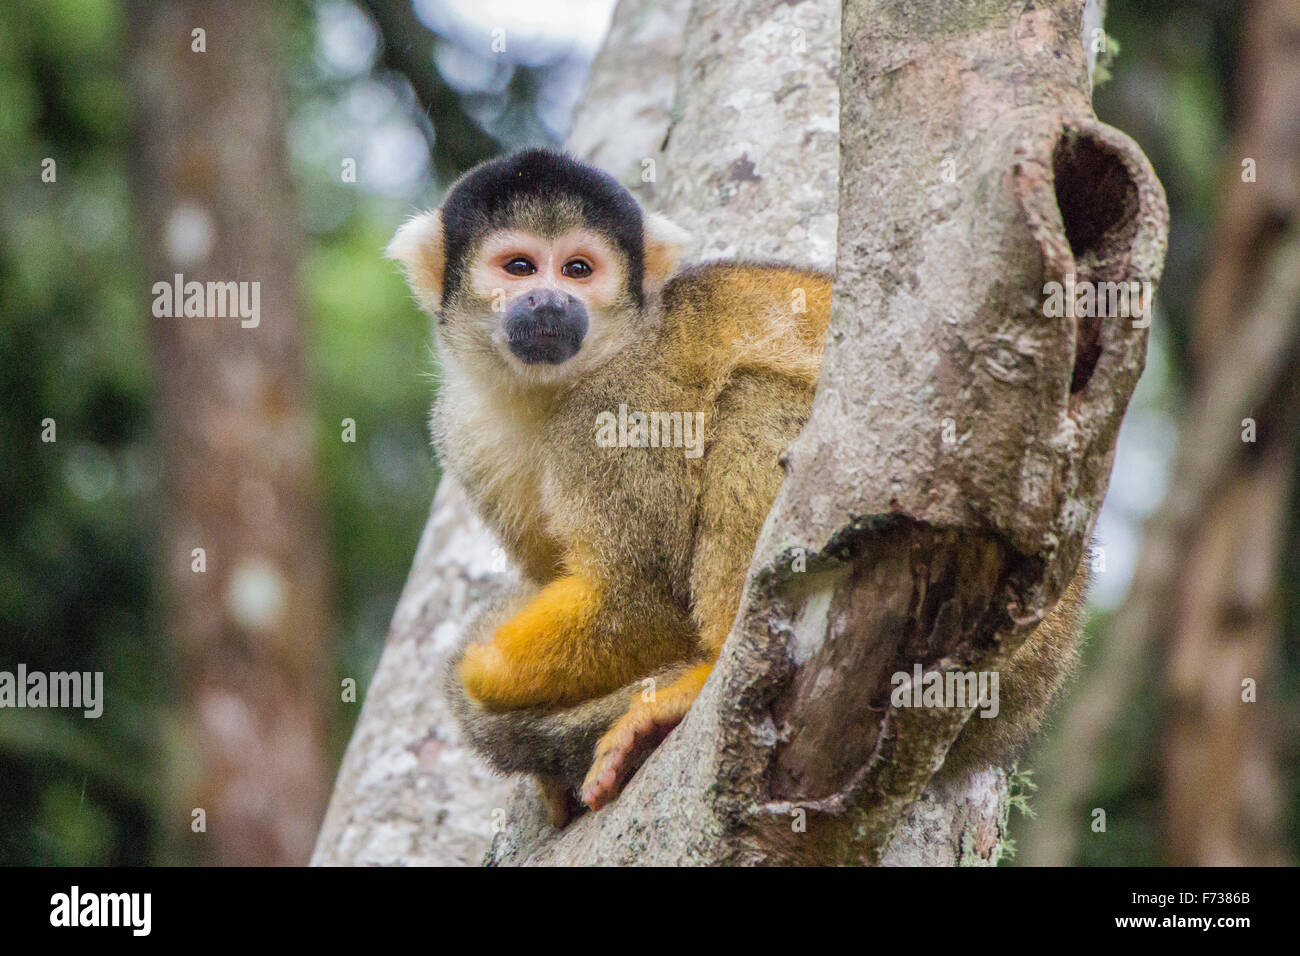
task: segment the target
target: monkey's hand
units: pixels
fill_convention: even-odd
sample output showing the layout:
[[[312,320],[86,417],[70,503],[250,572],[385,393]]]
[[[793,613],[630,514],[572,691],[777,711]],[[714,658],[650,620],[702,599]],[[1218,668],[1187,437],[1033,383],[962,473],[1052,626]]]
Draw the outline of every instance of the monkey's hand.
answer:
[[[573,571],[543,586],[510,618],[496,626],[489,641],[468,646],[457,670],[468,695],[488,710],[498,712],[538,707],[559,708],[598,698],[667,665],[688,659],[694,639],[690,621],[667,601],[635,584],[614,585],[590,573]]]
[[[630,708],[597,743],[594,760],[581,787],[581,801],[592,810],[598,810],[616,798],[632,775],[684,716],[700,692],[713,664],[704,664],[693,668],[647,701],[639,695]]]
[[[538,706],[557,706],[597,697],[626,683],[626,675],[611,673],[618,667],[592,653],[590,635],[600,611],[600,595],[596,584],[581,575],[570,574],[546,585],[514,616],[497,627],[488,642],[467,646],[459,667],[459,676],[468,694],[489,710],[502,711]]]

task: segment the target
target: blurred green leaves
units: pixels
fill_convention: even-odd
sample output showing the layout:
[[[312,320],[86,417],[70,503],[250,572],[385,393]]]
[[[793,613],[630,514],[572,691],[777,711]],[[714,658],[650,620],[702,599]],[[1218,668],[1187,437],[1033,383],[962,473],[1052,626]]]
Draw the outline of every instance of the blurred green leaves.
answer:
[[[66,711],[0,710],[0,864],[142,864],[159,862],[161,764],[169,753],[169,709],[173,706],[168,641],[161,631],[156,546],[159,481],[147,284],[137,259],[127,134],[131,123],[124,4],[103,0],[11,0],[0,7],[0,343],[0,669],[104,670],[107,701],[103,718],[90,721]],[[438,474],[427,439],[427,412],[432,395],[430,329],[381,249],[411,203],[368,194],[362,185],[340,182],[340,156],[309,148],[295,152],[294,172],[304,234],[299,283],[317,416],[315,439],[336,582],[341,674],[367,685],[428,509]],[[347,94],[348,85],[313,71],[314,5],[297,2],[285,52],[294,81],[290,112],[325,111]],[[340,752],[359,705],[340,703],[335,739]],[[356,420],[356,443],[341,441],[341,419]],[[54,158],[57,181],[41,182],[41,162]],[[56,422],[57,442],[39,440],[46,418]]]

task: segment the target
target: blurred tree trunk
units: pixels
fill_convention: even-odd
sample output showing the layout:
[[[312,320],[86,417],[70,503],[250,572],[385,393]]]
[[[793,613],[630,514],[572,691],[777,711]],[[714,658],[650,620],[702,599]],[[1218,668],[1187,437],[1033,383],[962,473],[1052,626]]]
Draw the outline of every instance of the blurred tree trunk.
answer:
[[[950,787],[930,784],[970,710],[907,712],[888,706],[891,673],[922,660],[929,669],[997,670],[1061,593],[1084,546],[1105,489],[1118,422],[1142,365],[1146,332],[1119,323],[1044,322],[1040,294],[1045,279],[1156,280],[1163,257],[1167,215],[1159,185],[1135,145],[1090,116],[1080,3],[1064,0],[1027,9],[1011,0],[970,4],[955,24],[938,3],[846,2],[842,39],[835,29],[837,4],[819,0],[771,6],[698,0],[690,8],[667,149],[642,153],[640,169],[657,169],[666,204],[700,234],[706,255],[773,256],[838,268],[835,310],[813,418],[788,455],[787,480],[757,548],[746,598],[723,657],[689,715],[641,769],[617,803],[556,832],[544,826],[525,785],[506,808],[499,788],[456,791],[457,815],[428,805],[447,769],[464,781],[465,756],[437,698],[440,662],[466,625],[462,613],[438,620],[437,608],[459,608],[486,576],[459,555],[486,551],[452,508],[464,507],[455,489],[442,489],[338,784],[314,859],[319,863],[444,862],[459,830],[458,854],[473,844],[465,830],[496,833],[495,862],[570,863],[994,862],[1000,853],[1006,789],[996,768]],[[621,4],[592,89],[611,90],[600,71],[645,65],[634,47],[619,47],[654,8],[640,1]],[[935,438],[955,409],[974,415],[954,449]],[[807,576],[791,573],[794,552],[807,555]],[[609,123],[638,115],[624,106]]]
[[[1167,496],[1148,521],[1129,594],[1114,616],[1097,662],[1085,672],[1039,769],[1054,784],[1035,802],[1039,812],[1024,843],[1025,863],[1062,866],[1076,862],[1111,735],[1141,690],[1141,679],[1155,661],[1161,700],[1162,765],[1149,771],[1160,781],[1165,813],[1166,862],[1185,865],[1258,865],[1284,862],[1278,729],[1281,713],[1280,588],[1287,504],[1296,487],[1297,437],[1300,433],[1300,128],[1295,104],[1300,103],[1300,1],[1256,0],[1243,20],[1238,133],[1227,153],[1218,222],[1211,237],[1191,339],[1192,381],[1185,397]],[[1255,684],[1255,703],[1243,700],[1246,680]]]
[[[282,5],[185,0],[134,3],[129,20],[134,54],[136,201],[144,230],[147,281],[247,282],[259,285],[260,315],[256,327],[244,327],[240,317],[153,317],[150,328],[158,381],[157,421],[164,462],[164,586],[182,710],[165,743],[171,778],[165,812],[174,857],[215,864],[300,864],[307,861],[328,790],[325,733],[331,711],[327,567],[313,466],[312,433],[295,288],[298,235],[284,143],[285,99],[279,52],[286,45]],[[206,832],[195,832],[196,810],[202,810]]]
[[[1243,18],[1240,127],[1231,149],[1192,337],[1193,409],[1217,378],[1226,357],[1241,351],[1245,335],[1278,343],[1274,367],[1253,369],[1263,389],[1228,422],[1236,440],[1187,538],[1172,586],[1171,618],[1163,639],[1167,708],[1164,735],[1164,774],[1169,862],[1181,865],[1265,865],[1285,862],[1281,828],[1282,791],[1276,734],[1282,696],[1280,593],[1284,529],[1295,476],[1300,410],[1300,85],[1300,0],[1256,0]],[[1256,691],[1246,703],[1243,681],[1254,682]]]

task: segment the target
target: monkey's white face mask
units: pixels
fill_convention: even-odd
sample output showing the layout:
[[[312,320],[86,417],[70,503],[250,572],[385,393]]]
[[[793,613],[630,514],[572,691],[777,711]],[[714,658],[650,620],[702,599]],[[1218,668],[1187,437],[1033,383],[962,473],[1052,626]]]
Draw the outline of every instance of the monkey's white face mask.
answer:
[[[449,301],[444,299],[445,258],[440,216],[433,210],[405,223],[389,246],[388,255],[401,263],[422,306],[439,317],[439,334],[453,361],[474,366],[465,370],[499,376],[503,367],[521,383],[536,385],[556,383],[599,366],[623,349],[640,330],[637,318],[644,308],[628,291],[628,263],[622,250],[599,232],[578,225],[549,235],[522,228],[501,229],[486,236],[467,254],[459,287]],[[651,215],[645,217],[644,302],[653,302],[675,269],[689,236],[666,219]]]

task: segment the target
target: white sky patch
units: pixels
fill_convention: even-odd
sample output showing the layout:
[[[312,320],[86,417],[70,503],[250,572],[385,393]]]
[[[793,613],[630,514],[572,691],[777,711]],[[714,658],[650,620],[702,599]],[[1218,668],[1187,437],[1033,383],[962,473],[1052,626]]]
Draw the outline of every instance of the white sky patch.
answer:
[[[228,582],[226,597],[227,606],[232,616],[241,626],[253,631],[263,631],[275,626],[288,604],[284,578],[271,562],[258,558],[244,560],[235,568]]]
[[[1096,545],[1105,549],[1105,571],[1094,576],[1089,595],[1090,601],[1098,607],[1111,609],[1119,605],[1127,593],[1136,565],[1140,548],[1143,522],[1166,496],[1176,436],[1172,420],[1162,400],[1169,388],[1166,355],[1162,335],[1151,334],[1146,371],[1139,381],[1120,429],[1110,484],[1096,526]],[[1158,313],[1152,328],[1156,333]]]
[[[613,12],[614,0],[415,0],[416,15],[442,38],[434,55],[440,73],[454,89],[468,96],[483,95],[483,99],[467,105],[472,115],[489,128],[504,119],[502,96],[517,66],[535,70],[536,100],[533,107],[545,133],[558,142],[568,133],[591,61],[601,46]]]
[[[396,117],[392,117],[383,123],[373,128],[359,160],[361,173],[376,184],[377,189],[389,195],[402,196],[409,195],[421,185],[428,165],[428,148],[424,138],[411,124]]]
[[[472,53],[487,57],[499,56],[511,63],[533,67],[543,66],[572,57],[589,60],[595,56],[608,28],[615,0],[416,0],[413,6],[419,19],[439,34],[450,38]],[[504,30],[506,50],[502,53],[493,53],[493,30]]]
[[[370,71],[378,54],[378,37],[368,18],[351,3],[325,3],[318,8],[318,40],[316,61],[323,75],[335,77],[351,77],[364,75]]]
[[[439,38],[435,50],[435,61],[439,72],[450,86],[464,93],[476,93],[499,95],[505,92],[513,71],[514,63],[504,57],[495,57],[472,51],[457,43]]]

